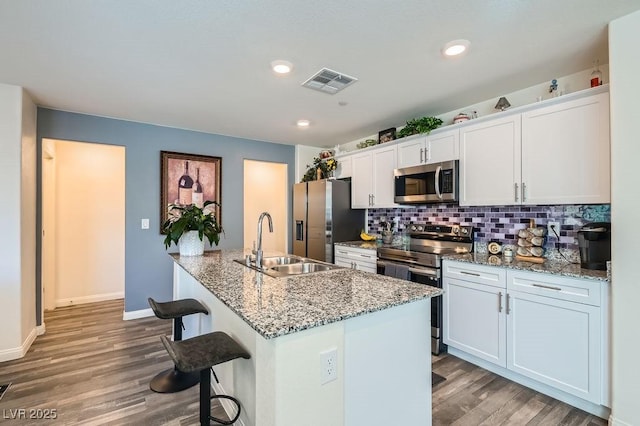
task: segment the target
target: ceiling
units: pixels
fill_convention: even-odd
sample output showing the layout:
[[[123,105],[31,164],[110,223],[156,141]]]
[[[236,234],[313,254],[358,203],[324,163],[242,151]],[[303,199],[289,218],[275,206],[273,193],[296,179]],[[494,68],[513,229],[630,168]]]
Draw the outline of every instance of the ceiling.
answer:
[[[282,0],[91,0],[1,0],[0,5],[0,82],[25,87],[39,106],[278,143],[330,146],[363,138],[416,117],[439,114],[591,67],[595,59],[607,64],[607,22],[640,8],[640,0],[401,0],[326,0],[318,1]],[[335,96],[301,87],[304,81],[324,66],[360,79]],[[470,51],[461,57],[446,60],[439,51],[447,41],[463,38],[471,41]],[[271,61],[282,58],[295,64],[292,74],[278,77],[270,68]],[[297,119],[309,119],[312,125],[302,131],[295,126]]]

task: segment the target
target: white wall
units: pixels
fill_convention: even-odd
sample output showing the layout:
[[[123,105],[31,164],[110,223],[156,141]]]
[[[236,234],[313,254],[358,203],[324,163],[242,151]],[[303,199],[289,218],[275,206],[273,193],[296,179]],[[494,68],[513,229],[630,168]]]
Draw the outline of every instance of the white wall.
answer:
[[[56,161],[56,243],[56,305],[61,306],[120,298],[124,297],[125,252],[125,148],[119,146],[63,141],[55,141]]]
[[[3,185],[2,204],[0,210],[0,221],[3,225],[3,243],[0,248],[0,310],[3,325],[0,329],[0,361],[23,357],[35,337],[35,172],[36,168],[35,155],[35,121],[36,107],[21,87],[0,84],[0,180]]]
[[[535,103],[540,96],[543,99],[548,99],[551,95],[548,90],[550,85],[551,79],[548,81],[539,83],[539,84],[510,93],[496,93],[496,97],[468,106],[462,106],[454,110],[437,115],[444,122],[442,127],[452,124],[454,116],[462,112],[469,113],[476,111],[479,116],[487,116],[498,112],[494,108],[499,98],[503,96],[507,98],[512,107],[517,107]],[[590,87],[590,75],[593,69],[588,69],[567,76],[553,77],[557,79],[558,85],[558,92],[566,94],[586,89]],[[377,139],[379,135],[375,134],[357,140],[348,142],[340,145],[341,150],[346,151],[351,151],[355,150],[358,143],[368,139]],[[602,63],[599,67],[602,73],[602,79],[605,84],[609,82],[609,66]],[[397,130],[401,129],[405,123],[397,123]],[[408,120],[417,117],[407,117]]]
[[[287,184],[287,164],[248,160],[244,160],[244,189],[243,193],[244,203],[244,247],[251,248],[253,241],[257,241],[257,221],[261,213],[265,211],[269,212],[272,217],[273,233],[269,232],[267,219],[263,220],[262,247],[263,251],[274,251],[287,252],[288,227],[287,220],[288,195],[290,191]]]
[[[37,185],[36,180],[37,151],[36,144],[36,120],[37,108],[28,95],[22,89],[22,126],[21,149],[21,220],[20,224],[21,240],[21,267],[22,283],[21,306],[22,342],[26,341],[36,326],[36,189]]]
[[[318,157],[320,152],[325,148],[314,147],[302,145],[295,145],[295,162],[296,166],[295,175],[295,183],[300,182],[302,178],[308,169],[307,165],[312,165],[314,157]]]
[[[637,329],[640,324],[640,270],[637,265],[638,249],[637,219],[640,208],[638,160],[640,156],[640,144],[638,138],[638,124],[640,120],[640,56],[637,52],[637,42],[640,36],[640,11],[611,22],[609,29],[609,40],[611,83],[610,89],[611,115],[612,199],[611,205],[612,227],[612,364],[613,372],[611,425],[640,425],[640,370],[637,365],[640,358],[640,334]]]

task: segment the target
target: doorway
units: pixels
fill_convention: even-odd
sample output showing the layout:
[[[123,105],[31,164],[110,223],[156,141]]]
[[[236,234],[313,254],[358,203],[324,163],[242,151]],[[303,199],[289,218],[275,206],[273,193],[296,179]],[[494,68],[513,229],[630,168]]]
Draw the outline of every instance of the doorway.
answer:
[[[43,139],[42,144],[42,295],[43,310],[50,310],[57,307],[115,299],[124,298],[125,230],[125,147],[81,142]]]
[[[288,169],[288,164],[248,160],[244,159],[244,185],[243,189],[244,221],[244,247],[251,248],[253,243],[257,238],[257,221],[261,213],[265,211],[271,215],[273,223],[273,233],[268,232],[268,223],[263,224],[262,243],[262,251],[271,251],[288,252],[288,227],[287,223],[288,201],[287,179]]]

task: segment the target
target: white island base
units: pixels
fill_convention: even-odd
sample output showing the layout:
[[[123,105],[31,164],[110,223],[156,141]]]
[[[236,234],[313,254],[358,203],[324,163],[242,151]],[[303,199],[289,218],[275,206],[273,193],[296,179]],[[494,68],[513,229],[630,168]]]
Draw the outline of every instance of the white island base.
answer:
[[[242,409],[240,420],[236,424],[248,426],[322,426],[431,425],[430,299],[425,299],[269,339],[265,339],[181,267],[174,264],[174,299],[193,297],[202,302],[210,311],[209,315],[192,315],[184,318],[185,328],[184,339],[213,331],[224,331],[241,344],[252,356],[249,360],[239,359],[214,367],[220,384],[212,380],[215,392],[232,395],[241,401]],[[333,350],[337,352],[337,379],[321,384],[321,353]],[[231,406],[224,406],[231,415]]]

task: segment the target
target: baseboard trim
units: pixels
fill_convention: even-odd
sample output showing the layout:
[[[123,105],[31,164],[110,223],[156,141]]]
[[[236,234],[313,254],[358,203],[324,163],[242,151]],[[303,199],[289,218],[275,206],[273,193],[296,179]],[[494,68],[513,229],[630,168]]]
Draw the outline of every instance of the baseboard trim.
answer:
[[[36,328],[33,328],[25,340],[20,346],[13,348],[2,350],[0,350],[0,362],[8,361],[21,358],[25,356],[35,339],[37,335]]]
[[[64,307],[90,303],[100,302],[109,300],[122,299],[124,298],[124,292],[116,292],[112,293],[107,293],[95,295],[61,299],[57,299],[55,302],[55,307]]]
[[[235,405],[228,399],[221,398],[217,400],[222,406],[229,419],[231,419],[235,414]],[[214,378],[212,376],[212,387],[215,394],[220,395],[228,395],[221,383],[216,383]],[[245,411],[241,411],[240,418],[233,425],[245,426]]]
[[[40,336],[46,333],[46,328],[44,323],[43,323],[40,325],[36,326],[36,330],[37,336]]]
[[[131,320],[143,318],[150,317],[155,315],[152,309],[151,308],[147,308],[147,309],[138,310],[134,311],[124,311],[123,314],[123,320],[128,321],[126,320]]]
[[[632,424],[631,423],[627,423],[621,420],[617,419],[612,415],[609,418],[609,423],[608,421],[609,426],[632,426]]]

